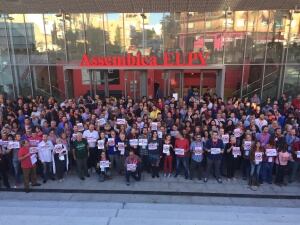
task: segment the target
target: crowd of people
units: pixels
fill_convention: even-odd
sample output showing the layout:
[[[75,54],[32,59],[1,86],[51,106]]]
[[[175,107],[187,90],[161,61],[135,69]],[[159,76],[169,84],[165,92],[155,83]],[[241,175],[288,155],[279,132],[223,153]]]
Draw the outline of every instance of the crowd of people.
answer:
[[[119,176],[124,176],[125,183],[130,186],[130,178],[140,182],[142,173],[150,173],[153,179],[160,176],[170,177],[183,175],[186,179],[198,179],[206,182],[213,177],[220,183],[225,179],[242,179],[248,182],[251,189],[255,190],[263,183],[283,185],[299,180],[300,154],[299,122],[300,116],[300,95],[291,100],[284,94],[277,100],[268,99],[262,104],[257,94],[251,98],[229,98],[225,101],[214,94],[208,92],[201,96],[196,90],[191,89],[186,97],[177,99],[173,97],[154,99],[150,97],[144,97],[138,102],[129,97],[117,99],[112,97],[102,99],[98,96],[91,96],[69,99],[59,102],[53,98],[45,99],[41,97],[20,97],[13,101],[0,96],[0,124],[1,128],[0,153],[0,162],[1,182],[9,189],[13,180],[15,188],[24,184],[25,191],[29,192],[30,186],[40,186],[39,179],[45,183],[49,180],[57,180],[62,183],[70,170],[75,170],[82,181],[96,173],[100,182]]]

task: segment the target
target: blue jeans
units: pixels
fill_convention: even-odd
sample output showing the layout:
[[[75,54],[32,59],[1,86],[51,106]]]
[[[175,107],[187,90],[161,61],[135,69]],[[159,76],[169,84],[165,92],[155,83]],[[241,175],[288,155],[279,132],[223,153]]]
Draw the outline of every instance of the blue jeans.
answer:
[[[15,179],[16,184],[20,184],[21,182],[21,172],[20,161],[18,160],[12,160],[13,167],[14,171]]]
[[[251,163],[251,169],[250,174],[251,178],[253,176],[257,179],[258,179],[262,163],[256,164],[252,162]]]
[[[263,162],[262,164],[261,175],[261,179],[262,177],[261,181],[269,183],[272,183],[273,178],[272,180],[273,167],[274,163],[272,162]]]
[[[190,175],[189,168],[188,157],[176,157],[176,173],[178,176],[180,169],[180,164],[182,164],[184,168],[185,172],[185,177],[189,177]]]

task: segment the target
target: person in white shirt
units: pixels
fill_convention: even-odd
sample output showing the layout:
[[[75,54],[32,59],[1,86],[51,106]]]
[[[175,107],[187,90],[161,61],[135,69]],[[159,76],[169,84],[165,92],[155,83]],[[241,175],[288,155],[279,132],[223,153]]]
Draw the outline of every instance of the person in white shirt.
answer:
[[[97,163],[100,156],[100,152],[97,147],[97,141],[99,138],[99,134],[95,129],[94,125],[90,123],[89,128],[89,129],[84,131],[83,134],[83,138],[85,138],[87,140],[89,148],[89,155],[87,163],[88,165],[88,169],[90,169],[94,168],[96,172]]]
[[[47,134],[43,134],[42,140],[38,145],[38,156],[43,166],[43,176],[42,174],[43,179],[43,183],[46,183],[49,177],[50,178],[54,181],[54,177],[52,169],[52,157],[53,159],[52,152],[54,147],[53,143],[49,140],[48,141],[48,136]]]
[[[255,119],[255,124],[259,129],[260,132],[262,132],[262,127],[267,126],[268,124],[267,120],[265,120],[264,115],[262,112],[259,116],[260,117]]]

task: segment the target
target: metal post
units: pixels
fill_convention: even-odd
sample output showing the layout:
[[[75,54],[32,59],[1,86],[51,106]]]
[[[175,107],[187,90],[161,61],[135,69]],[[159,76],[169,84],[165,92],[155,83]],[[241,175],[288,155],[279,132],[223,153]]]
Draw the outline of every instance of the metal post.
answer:
[[[26,45],[27,59],[29,71],[30,84],[31,90],[31,96],[33,97],[34,95],[33,86],[32,73],[30,63],[30,55],[28,47],[28,37],[26,24],[25,20],[25,16],[23,13],[23,18],[25,33],[25,41]]]
[[[10,35],[8,35],[8,30],[6,18],[4,16],[5,32],[7,39],[7,46],[8,52],[10,63],[11,72],[13,84],[13,88],[14,100],[16,97],[16,86],[15,88],[16,83],[16,79],[15,77],[16,75],[15,60],[16,62],[15,57],[13,46],[11,42],[12,42],[11,30],[10,33],[9,31]],[[11,55],[10,47],[12,48],[12,52],[13,52]],[[13,66],[11,62],[11,61],[13,61]]]
[[[92,83],[93,79],[93,75],[92,70],[89,69],[88,72],[90,80],[90,95],[92,98],[93,94],[93,84]]]
[[[87,44],[86,31],[86,27],[85,23],[84,14],[82,14],[83,29],[84,31],[84,51],[86,55],[87,53]]]
[[[270,19],[270,10],[269,12],[268,25],[267,32],[266,43],[265,48],[264,61],[263,70],[263,74],[261,83],[260,98],[262,102],[263,93],[264,81],[265,76],[266,64],[267,54],[268,38],[269,33]]]
[[[248,30],[248,26],[249,12],[247,12],[247,21],[246,25],[245,40],[244,49],[243,58],[242,73],[242,77],[240,91],[240,98],[244,97],[243,96],[244,78],[245,71],[245,67],[244,63],[245,65],[246,52],[248,37],[248,33],[247,35]]]
[[[283,76],[280,77],[279,82],[279,86],[281,83],[281,87],[280,89],[279,87],[280,91],[278,91],[277,97],[279,97],[279,94],[282,94],[284,90],[284,83],[286,75],[286,65],[288,57],[289,47],[290,43],[291,29],[291,25],[293,18],[293,12],[289,12],[291,13],[290,17],[290,21],[288,35],[286,51],[284,63],[285,67],[284,66]]]
[[[49,87],[50,95],[53,96],[52,87],[51,76],[50,72],[49,59],[48,44],[47,43],[46,32],[45,19],[44,14],[42,14],[43,22],[44,35],[46,48],[47,61],[48,67],[47,65],[48,71]]]
[[[200,96],[202,96],[203,88],[203,71],[200,71],[200,94],[199,92]]]

